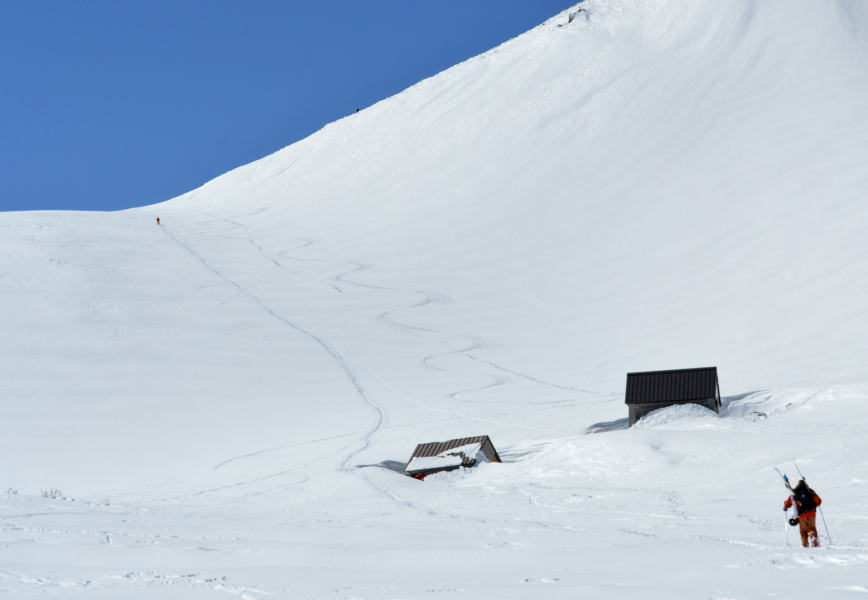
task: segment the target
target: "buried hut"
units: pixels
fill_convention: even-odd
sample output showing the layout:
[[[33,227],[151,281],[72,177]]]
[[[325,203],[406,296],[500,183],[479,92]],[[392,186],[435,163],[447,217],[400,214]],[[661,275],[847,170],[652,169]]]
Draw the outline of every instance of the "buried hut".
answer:
[[[404,470],[407,475],[418,479],[422,479],[429,474],[444,471],[450,471],[463,467],[472,467],[482,462],[502,462],[488,435],[480,436],[456,439],[440,442],[433,442],[418,444]]]
[[[627,378],[625,401],[629,409],[629,425],[631,426],[651,411],[670,406],[685,404],[698,404],[716,412],[720,410],[721,403],[717,371],[716,367],[628,373]]]

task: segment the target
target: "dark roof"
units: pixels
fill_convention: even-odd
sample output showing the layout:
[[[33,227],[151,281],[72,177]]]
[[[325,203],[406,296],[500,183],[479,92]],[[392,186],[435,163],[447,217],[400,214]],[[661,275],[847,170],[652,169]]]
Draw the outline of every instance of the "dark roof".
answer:
[[[496,462],[502,462],[493,444],[487,435],[456,439],[440,442],[433,442],[418,444],[415,449],[408,464],[415,458],[420,457],[433,457],[452,449],[459,448],[471,444],[480,443],[482,452],[487,456],[489,460]],[[462,466],[472,466],[475,462],[475,457],[468,457],[462,454]]]
[[[627,404],[647,404],[667,402],[686,402],[716,398],[718,393],[717,367],[702,368],[645,372],[627,373],[627,379],[625,400]]]

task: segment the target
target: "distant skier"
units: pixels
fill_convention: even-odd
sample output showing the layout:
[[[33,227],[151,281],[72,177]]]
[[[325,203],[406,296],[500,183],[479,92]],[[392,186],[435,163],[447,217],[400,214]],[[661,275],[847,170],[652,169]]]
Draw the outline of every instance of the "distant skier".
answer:
[[[160,218],[158,217],[156,217],[156,224],[159,225],[161,224]]]
[[[795,499],[795,506],[798,516],[801,540],[803,547],[808,547],[809,543],[813,547],[819,547],[819,541],[816,528],[816,513],[817,507],[821,505],[822,499],[818,496],[814,490],[809,487],[804,479],[801,479],[798,484],[794,487],[792,496],[787,498],[784,503],[784,511],[793,506],[793,499]]]

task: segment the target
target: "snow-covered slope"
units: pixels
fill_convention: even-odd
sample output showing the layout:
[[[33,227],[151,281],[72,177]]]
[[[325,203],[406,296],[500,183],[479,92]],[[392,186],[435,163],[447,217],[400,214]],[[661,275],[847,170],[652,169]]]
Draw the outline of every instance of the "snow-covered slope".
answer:
[[[12,213],[0,215],[1,361],[0,495],[0,593],[15,598],[75,594],[91,598],[246,598],[605,597],[830,597],[868,591],[865,510],[868,367],[868,241],[868,112],[868,6],[859,0],[589,0],[524,35],[335,124],[296,144],[160,205],[117,213]],[[630,430],[621,429],[625,372],[717,364],[726,401],[722,417],[696,410],[664,410]],[[823,497],[835,544],[811,554],[785,545],[780,485],[771,466],[788,467],[795,456]],[[417,481],[393,473],[419,442],[489,433],[506,462]]]
[[[568,26],[564,14],[525,36],[429,80],[263,160],[229,174],[159,209],[199,220],[205,211],[239,217],[267,247],[315,237],[317,256],[373,263],[378,269],[365,278],[433,288],[455,302],[432,307],[427,313],[451,330],[473,331],[500,343],[513,359],[540,372],[587,387],[621,387],[624,369],[718,363],[735,389],[797,384],[865,378],[867,361],[851,329],[862,312],[864,250],[868,87],[865,4],[860,2],[709,2],[611,0],[591,4]]]

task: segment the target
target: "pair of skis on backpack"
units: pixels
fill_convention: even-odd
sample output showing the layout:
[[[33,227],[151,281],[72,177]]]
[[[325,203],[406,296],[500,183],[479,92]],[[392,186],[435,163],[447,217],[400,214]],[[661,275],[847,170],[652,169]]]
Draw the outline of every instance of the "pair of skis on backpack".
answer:
[[[793,515],[790,517],[789,511],[785,509],[788,522],[790,526],[796,526],[799,524],[798,511],[794,494],[794,490],[789,480],[788,476],[775,466],[775,469],[782,478],[786,487],[791,493],[790,497],[792,501],[793,511]],[[797,472],[799,468],[796,466]]]

